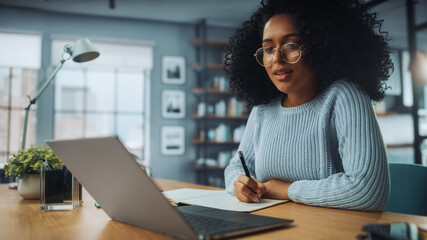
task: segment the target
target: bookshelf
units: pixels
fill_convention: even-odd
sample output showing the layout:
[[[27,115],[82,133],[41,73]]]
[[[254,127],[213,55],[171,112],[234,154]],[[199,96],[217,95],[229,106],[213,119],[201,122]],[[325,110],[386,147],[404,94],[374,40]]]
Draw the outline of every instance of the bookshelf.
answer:
[[[230,160],[237,149],[240,142],[249,113],[244,103],[237,101],[228,88],[228,80],[224,68],[224,50],[228,43],[226,40],[210,39],[207,38],[207,29],[205,21],[201,21],[198,25],[196,31],[196,38],[191,41],[196,50],[196,61],[192,64],[192,68],[196,75],[196,83],[192,91],[196,103],[192,115],[196,128],[191,140],[196,150],[195,158],[192,162],[191,167],[196,173],[197,183],[205,185],[210,185],[220,187],[224,187],[224,170]]]

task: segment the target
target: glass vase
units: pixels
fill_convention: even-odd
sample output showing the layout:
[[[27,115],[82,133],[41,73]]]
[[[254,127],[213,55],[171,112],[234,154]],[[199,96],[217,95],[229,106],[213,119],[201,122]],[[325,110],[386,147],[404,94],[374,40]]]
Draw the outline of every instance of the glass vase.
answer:
[[[54,169],[46,162],[42,164],[40,178],[40,203],[39,210],[72,210],[78,207],[82,204],[82,186],[78,181],[68,170],[65,166],[60,170]]]

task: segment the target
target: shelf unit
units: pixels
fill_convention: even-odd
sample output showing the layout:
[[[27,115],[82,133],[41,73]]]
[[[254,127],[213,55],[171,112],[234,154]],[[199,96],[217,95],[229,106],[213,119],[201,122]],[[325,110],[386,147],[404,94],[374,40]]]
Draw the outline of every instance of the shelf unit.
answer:
[[[224,40],[208,39],[206,22],[203,20],[198,25],[196,29],[196,38],[191,41],[196,50],[196,62],[192,64],[192,68],[195,72],[196,76],[196,83],[192,91],[196,104],[192,116],[196,129],[191,141],[194,145],[196,150],[196,156],[191,165],[193,169],[196,173],[197,181],[200,184],[224,187],[224,170],[233,153],[236,151],[245,125],[248,118],[248,111],[243,103],[237,101],[228,89],[228,82],[223,66],[224,50],[228,43]]]

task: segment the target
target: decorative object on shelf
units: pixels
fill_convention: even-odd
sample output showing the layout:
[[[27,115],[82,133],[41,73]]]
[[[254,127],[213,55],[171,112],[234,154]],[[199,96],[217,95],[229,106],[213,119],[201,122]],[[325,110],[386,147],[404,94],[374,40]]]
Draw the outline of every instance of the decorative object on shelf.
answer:
[[[25,150],[19,150],[18,153],[12,155],[4,167],[6,176],[17,177],[21,178],[18,185],[18,193],[25,199],[32,199],[40,197],[40,177],[41,167],[43,162],[47,162],[51,165],[53,169],[61,169],[62,165],[61,161],[53,152],[49,147],[45,146],[41,146],[35,147],[32,144],[31,147]]]
[[[164,155],[183,155],[185,152],[185,130],[183,126],[163,126],[161,129],[161,153]]]
[[[227,111],[227,108],[225,100],[221,100],[216,103],[215,104],[215,109],[214,107],[215,115],[220,116],[225,116]]]
[[[164,83],[171,84],[184,84],[185,82],[185,59],[184,57],[176,56],[164,56],[162,60],[162,79]]]
[[[234,129],[230,127],[230,125],[222,123],[221,123],[215,128],[208,128],[207,131],[206,140],[205,137],[205,130],[200,130],[199,137],[196,141],[200,141],[202,144],[205,140],[209,141],[206,143],[240,143],[242,137],[244,132],[245,126],[245,124],[241,124],[240,126],[234,128]],[[194,142],[192,143],[198,143],[196,142],[192,141]]]
[[[218,167],[219,166],[217,160],[209,158],[205,159],[203,158],[199,158],[196,162],[196,168],[197,166],[201,166]],[[221,169],[220,167],[219,169]]]
[[[199,102],[197,108],[197,116],[201,117],[205,116],[206,110],[206,103],[204,102]]]
[[[185,95],[184,91],[180,90],[164,90],[162,93],[162,116],[165,118],[184,118],[185,116]]]
[[[230,127],[227,125],[223,123],[222,123],[215,129],[214,140],[218,142],[223,142],[230,141],[231,136],[230,135]]]

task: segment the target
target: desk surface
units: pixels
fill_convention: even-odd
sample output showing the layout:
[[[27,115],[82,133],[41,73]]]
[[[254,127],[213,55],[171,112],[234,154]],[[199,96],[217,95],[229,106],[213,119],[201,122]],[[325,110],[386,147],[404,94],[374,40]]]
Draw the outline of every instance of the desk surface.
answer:
[[[94,207],[94,200],[85,190],[83,193],[83,206],[72,211],[38,211],[39,200],[23,200],[15,190],[8,189],[8,184],[0,184],[0,239],[110,239],[170,239],[164,236],[111,220],[102,210]],[[425,226],[427,222],[427,217],[385,212],[365,212],[314,207],[289,202],[284,204],[261,210],[253,213],[266,216],[291,219],[295,221],[291,227],[261,233],[241,238],[248,239],[356,239],[357,235],[363,233],[361,229],[364,224],[373,223],[410,222]],[[161,189],[166,190],[181,188],[210,188],[204,186],[161,179],[155,179]]]

